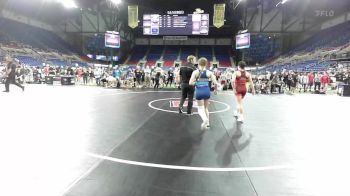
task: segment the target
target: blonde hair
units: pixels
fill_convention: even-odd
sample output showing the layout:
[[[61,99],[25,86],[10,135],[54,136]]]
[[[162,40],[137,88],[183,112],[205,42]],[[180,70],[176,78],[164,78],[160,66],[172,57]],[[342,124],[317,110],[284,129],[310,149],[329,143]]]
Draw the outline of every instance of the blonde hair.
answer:
[[[208,64],[208,60],[206,58],[202,57],[198,60],[198,64],[203,70]]]
[[[192,55],[191,55],[187,57],[187,61],[190,62],[194,63],[196,61],[196,57]]]

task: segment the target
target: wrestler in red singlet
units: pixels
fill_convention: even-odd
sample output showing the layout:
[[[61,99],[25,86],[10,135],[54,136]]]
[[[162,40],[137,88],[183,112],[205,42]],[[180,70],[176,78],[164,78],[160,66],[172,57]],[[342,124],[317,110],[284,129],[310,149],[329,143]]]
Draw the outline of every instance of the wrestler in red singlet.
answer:
[[[249,78],[246,75],[246,74],[245,70],[240,70],[239,72],[241,73],[239,77],[236,77],[235,83],[236,91],[236,95],[241,95],[243,99],[246,94],[247,92],[246,84]]]
[[[246,86],[247,82],[249,82],[251,86],[252,90],[252,93],[255,94],[255,90],[252,79],[251,74],[245,71],[246,62],[242,61],[238,63],[238,70],[232,76],[232,83],[233,91],[235,92],[236,104],[236,109],[234,112],[234,116],[237,117],[237,121],[239,122],[243,122],[243,99],[247,92],[247,88]]]

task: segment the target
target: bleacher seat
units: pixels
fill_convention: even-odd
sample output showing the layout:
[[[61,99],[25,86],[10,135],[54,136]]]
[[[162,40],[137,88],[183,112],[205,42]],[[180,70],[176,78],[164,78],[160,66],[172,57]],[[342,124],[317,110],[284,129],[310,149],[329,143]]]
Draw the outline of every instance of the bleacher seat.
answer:
[[[232,50],[231,47],[223,46],[215,46],[214,49],[214,53],[217,61],[219,61],[219,66],[222,67],[232,67],[231,61],[230,59],[230,55],[229,51]]]
[[[212,47],[210,46],[201,46],[199,47],[198,48],[198,58],[205,57],[208,61],[212,61],[213,60]]]
[[[148,47],[146,46],[135,46],[133,50],[133,52],[129,60],[126,64],[131,65],[136,65],[145,55],[148,49]]]
[[[159,60],[162,54],[164,47],[165,46],[152,46],[150,49],[149,53],[146,59],[147,59],[147,61],[146,65],[150,66],[154,66],[155,65],[157,60]]]
[[[191,55],[194,55],[195,57],[196,53],[196,47],[194,46],[184,46],[183,45],[181,54],[180,59],[183,63],[187,61],[187,57]]]
[[[9,35],[17,41],[21,43],[29,45],[35,48],[46,50],[50,50],[54,49],[66,54],[70,54],[76,52],[76,50],[64,40],[54,33],[46,30],[8,19],[4,18],[0,18],[0,26],[5,27],[0,30],[4,33]]]
[[[268,35],[263,34],[259,34],[257,35],[251,35],[251,43],[250,48],[246,49],[243,50],[245,54],[245,57],[249,59],[254,62],[262,62],[274,56],[276,50],[275,48],[279,46],[274,45],[274,42],[272,38]]]
[[[181,47],[175,46],[168,46],[167,48],[166,46],[165,52],[163,57],[164,63],[163,67],[164,66],[169,67],[173,66],[175,60],[177,60],[180,48]]]
[[[30,56],[16,56],[14,57],[18,59],[20,63],[32,66],[43,66],[43,64],[44,62],[38,59],[34,58]]]
[[[58,66],[66,66],[67,64],[67,62],[63,60],[57,59],[49,59],[46,61],[50,64]]]
[[[332,50],[337,47],[343,47],[350,43],[350,20],[349,22],[343,23],[317,33],[309,39],[305,41],[300,45],[286,53],[278,59],[279,62],[286,61],[289,59],[297,59],[298,63],[287,63],[277,64],[277,65],[272,62],[272,65],[268,65],[263,68],[258,70],[259,73],[263,73],[267,71],[280,71],[284,69],[291,70],[307,72],[313,71],[316,72],[322,72],[327,70],[332,63],[333,62],[327,61],[321,61],[320,56],[318,53],[320,51],[328,51]],[[307,59],[303,60],[304,56],[306,58],[310,57],[317,57],[318,54],[319,60],[311,59]]]

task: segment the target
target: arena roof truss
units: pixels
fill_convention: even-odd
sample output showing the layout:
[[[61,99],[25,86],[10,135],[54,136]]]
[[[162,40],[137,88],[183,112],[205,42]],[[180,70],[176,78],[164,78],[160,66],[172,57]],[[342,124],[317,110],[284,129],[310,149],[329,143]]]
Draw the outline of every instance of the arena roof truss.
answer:
[[[350,3],[345,0],[335,0],[331,2],[324,0],[315,1],[313,0],[289,0],[282,4],[280,0],[255,0],[243,2],[239,5],[243,12],[243,17],[241,21],[243,28],[248,30],[252,33],[296,33],[316,31],[320,29],[314,27],[320,26],[323,22],[339,16],[348,11],[347,9],[350,5]],[[252,4],[253,1],[257,4]]]
[[[127,19],[127,14],[125,11],[125,6],[115,6],[111,7],[103,1],[91,8],[82,8],[75,12],[74,16],[67,17],[63,23],[61,24],[61,28],[67,33],[93,34],[103,33],[107,31],[115,31],[119,32],[123,41],[129,41],[133,39],[133,34],[130,28],[128,28],[126,23]]]

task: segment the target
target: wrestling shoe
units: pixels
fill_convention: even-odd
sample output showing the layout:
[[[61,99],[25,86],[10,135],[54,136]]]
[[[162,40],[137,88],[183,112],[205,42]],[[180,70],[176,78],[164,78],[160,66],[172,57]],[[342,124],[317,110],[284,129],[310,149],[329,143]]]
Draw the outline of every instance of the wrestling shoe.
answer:
[[[180,114],[184,113],[183,110],[183,108],[181,107],[179,107],[179,112]]]
[[[238,114],[237,122],[239,122],[243,123],[244,119],[242,114],[240,114],[239,116]]]
[[[210,128],[210,125],[209,120],[206,125],[206,128]]]
[[[239,115],[237,110],[235,110],[234,113],[234,117],[238,117],[238,115]]]
[[[209,121],[204,121],[201,125],[201,130],[204,130],[209,127],[206,127],[209,125]]]

